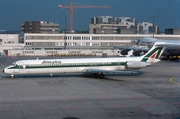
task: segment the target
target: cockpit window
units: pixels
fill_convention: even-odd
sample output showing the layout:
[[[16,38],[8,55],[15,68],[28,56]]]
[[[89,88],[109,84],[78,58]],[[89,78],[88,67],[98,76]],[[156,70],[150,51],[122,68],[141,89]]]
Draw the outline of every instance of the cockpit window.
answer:
[[[15,61],[13,64],[13,66],[16,66],[17,65]]]

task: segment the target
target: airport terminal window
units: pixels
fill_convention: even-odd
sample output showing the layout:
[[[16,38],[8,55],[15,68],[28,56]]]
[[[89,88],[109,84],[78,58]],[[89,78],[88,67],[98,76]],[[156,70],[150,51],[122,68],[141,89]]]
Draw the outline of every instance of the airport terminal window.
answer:
[[[31,46],[33,44],[30,42],[26,42],[26,44],[25,42],[26,46]]]
[[[56,41],[55,46],[64,46],[64,42],[57,42]]]
[[[51,54],[56,54],[58,52],[56,51],[46,51],[46,53]]]
[[[103,37],[100,39],[105,40],[109,40],[108,37]]]
[[[67,46],[71,46],[71,43],[67,43]]]
[[[73,42],[73,46],[77,46],[77,43],[75,42]]]
[[[35,48],[35,50],[41,50],[41,48]]]
[[[102,51],[92,51],[92,53],[102,53]]]
[[[54,48],[54,50],[62,50],[62,48]]]
[[[104,36],[103,38],[102,36],[102,40],[113,40],[115,38],[111,37]]]
[[[90,43],[88,42],[87,41],[86,46],[90,46]]]
[[[82,40],[90,40],[90,37],[82,37]]]
[[[66,40],[71,40],[71,37],[69,36],[65,37],[68,39]]]
[[[51,39],[56,40],[63,39],[63,36],[26,36],[26,39],[29,40],[30,39],[35,40],[39,39],[38,40],[44,39],[47,40]]]
[[[73,40],[81,40],[81,37],[73,37]]]
[[[116,37],[113,39],[118,40],[120,40],[124,38],[122,37]]]
[[[46,50],[53,50],[53,48],[43,48]]]
[[[100,37],[92,37],[92,40],[100,40]]]
[[[33,51],[23,51],[24,54],[33,54],[35,52]]]
[[[36,46],[34,47],[39,46],[55,46],[55,43],[53,42],[34,42],[33,41],[32,46]]]
[[[70,53],[75,54],[77,54],[81,52],[79,51],[70,51]]]
[[[86,46],[86,43],[82,43],[81,46]]]
[[[100,46],[100,43],[92,43],[92,46]]]

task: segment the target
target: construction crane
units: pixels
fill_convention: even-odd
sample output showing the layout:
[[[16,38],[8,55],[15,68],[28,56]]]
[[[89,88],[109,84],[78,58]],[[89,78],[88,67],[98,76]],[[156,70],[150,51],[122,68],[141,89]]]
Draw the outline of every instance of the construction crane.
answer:
[[[73,2],[70,2],[70,6],[68,6],[58,5],[58,7],[62,9],[65,8],[69,8],[70,10],[70,33],[72,33],[73,29],[73,9],[76,8],[110,8],[110,6],[94,6],[90,5],[78,6],[73,6]]]

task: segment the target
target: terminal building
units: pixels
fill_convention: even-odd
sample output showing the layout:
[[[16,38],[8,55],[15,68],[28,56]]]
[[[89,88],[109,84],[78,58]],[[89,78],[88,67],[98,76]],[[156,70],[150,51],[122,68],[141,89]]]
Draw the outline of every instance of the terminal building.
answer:
[[[0,34],[0,55],[6,54],[7,56],[8,54],[8,50],[12,50],[16,49],[20,50],[24,48],[25,44],[24,46],[24,43],[20,43],[20,39],[19,34]]]
[[[124,47],[131,47],[137,43],[133,41],[138,41],[145,37],[152,37],[152,34],[50,34],[30,33],[26,33],[22,35],[14,34],[0,34],[1,47],[0,51],[2,55],[3,54],[10,56],[53,56],[82,55],[86,55],[84,56],[90,55],[103,56],[101,55],[105,53],[109,56],[118,56],[120,51],[119,48]],[[180,35],[157,35],[157,34],[153,36],[158,39],[179,40],[180,40]]]
[[[169,29],[165,29],[165,34],[178,35],[180,35],[180,29],[178,28],[167,28]]]

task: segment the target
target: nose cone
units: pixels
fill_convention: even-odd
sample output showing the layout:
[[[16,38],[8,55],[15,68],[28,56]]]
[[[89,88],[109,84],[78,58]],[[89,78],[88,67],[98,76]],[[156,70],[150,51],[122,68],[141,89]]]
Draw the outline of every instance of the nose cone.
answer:
[[[3,71],[3,73],[7,73],[6,68],[4,68]]]
[[[11,71],[10,69],[9,71],[9,67],[7,67],[3,69],[3,73],[7,74],[12,72]]]

